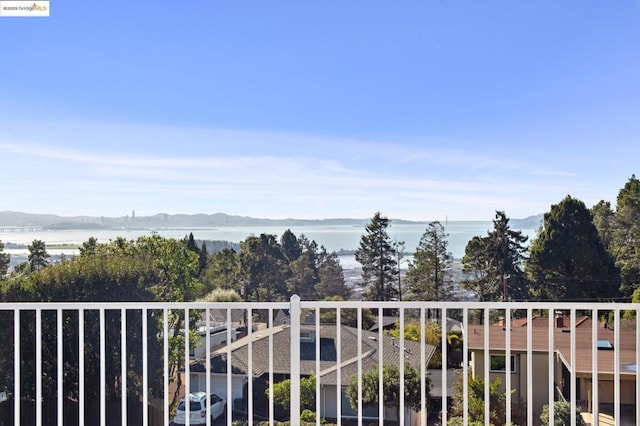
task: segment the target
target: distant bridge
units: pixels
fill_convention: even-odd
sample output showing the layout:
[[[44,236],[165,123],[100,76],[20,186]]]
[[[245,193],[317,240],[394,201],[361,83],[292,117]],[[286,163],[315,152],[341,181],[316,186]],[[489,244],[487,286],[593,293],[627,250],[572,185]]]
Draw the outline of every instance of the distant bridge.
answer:
[[[43,230],[43,226],[38,226],[29,225],[25,226],[0,226],[0,233],[11,232],[38,232]]]

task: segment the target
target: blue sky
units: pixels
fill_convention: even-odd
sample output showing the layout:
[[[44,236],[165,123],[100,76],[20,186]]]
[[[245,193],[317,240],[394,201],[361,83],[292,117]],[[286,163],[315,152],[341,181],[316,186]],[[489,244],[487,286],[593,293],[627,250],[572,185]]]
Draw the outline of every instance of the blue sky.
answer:
[[[377,211],[394,218],[421,220],[490,220],[498,209],[514,219],[545,212],[569,193],[590,206],[603,199],[613,202],[630,175],[638,172],[640,147],[640,3],[633,1],[384,1],[154,1],[90,3],[52,0],[49,18],[0,18],[2,77],[0,81],[0,209],[66,215],[124,216],[135,209],[137,215],[164,213],[223,213],[272,218],[370,217]]]

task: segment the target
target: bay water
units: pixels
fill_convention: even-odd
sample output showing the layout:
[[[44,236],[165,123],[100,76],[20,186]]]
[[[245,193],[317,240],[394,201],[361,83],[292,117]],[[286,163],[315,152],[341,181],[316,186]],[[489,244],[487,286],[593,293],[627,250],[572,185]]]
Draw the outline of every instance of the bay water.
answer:
[[[55,248],[56,245],[75,246],[80,245],[91,237],[95,237],[99,243],[105,243],[120,237],[131,240],[141,236],[156,233],[164,237],[182,239],[191,232],[197,240],[220,240],[238,243],[249,236],[264,233],[276,235],[278,239],[289,228],[297,237],[304,235],[329,251],[352,250],[357,249],[361,236],[366,232],[364,226],[340,225],[309,225],[303,226],[222,227],[208,228],[187,228],[68,230],[17,231],[0,233],[0,240],[5,243],[10,243],[27,245],[36,239],[44,241],[48,247],[48,252],[53,255],[75,255],[78,249],[70,248]],[[468,241],[475,236],[485,236],[493,227],[492,221],[450,221],[443,224],[447,237],[449,250],[456,259],[462,259]],[[411,253],[415,251],[423,234],[427,228],[428,223],[392,224],[387,229],[391,240],[405,243],[404,253]],[[5,247],[5,252],[20,257],[27,254],[26,248],[18,249]],[[531,240],[535,237],[537,229],[514,229],[519,230]],[[340,256],[344,268],[350,268],[353,256]]]

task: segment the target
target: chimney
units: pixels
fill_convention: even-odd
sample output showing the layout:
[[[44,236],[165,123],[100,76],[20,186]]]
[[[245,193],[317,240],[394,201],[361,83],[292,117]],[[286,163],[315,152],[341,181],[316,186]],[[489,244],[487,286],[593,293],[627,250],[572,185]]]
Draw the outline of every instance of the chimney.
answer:
[[[564,318],[562,312],[557,312],[555,316],[555,324],[556,328],[564,328]]]

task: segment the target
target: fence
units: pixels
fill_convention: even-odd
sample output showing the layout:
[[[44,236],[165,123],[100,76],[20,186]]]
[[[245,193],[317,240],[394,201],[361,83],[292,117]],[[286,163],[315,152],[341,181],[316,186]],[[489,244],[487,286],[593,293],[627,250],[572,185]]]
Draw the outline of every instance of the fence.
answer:
[[[288,302],[248,303],[22,303],[0,305],[0,320],[5,325],[0,335],[0,388],[7,400],[0,402],[0,424],[31,425],[168,425],[173,421],[171,409],[186,390],[217,394],[225,398],[226,414],[219,418],[206,417],[188,420],[230,425],[239,419],[253,425],[262,417],[272,424],[281,416],[290,417],[290,424],[298,426],[302,409],[309,406],[319,426],[323,418],[338,424],[446,424],[455,416],[462,425],[478,419],[485,424],[539,424],[543,405],[549,404],[550,423],[557,414],[553,402],[564,399],[570,403],[570,423],[576,424],[581,407],[597,425],[604,416],[611,416],[617,424],[637,424],[640,386],[636,378],[640,343],[638,305],[602,303],[343,302],[300,301],[296,295]],[[226,313],[227,345],[211,349],[209,333],[193,333],[197,321],[209,328],[212,309]],[[290,378],[290,402],[283,408],[274,393],[276,382]],[[192,345],[204,345],[207,356],[194,360],[188,356]],[[453,345],[451,329],[461,329],[459,346]],[[501,403],[491,398],[492,386],[500,387]],[[397,370],[397,390],[392,388],[392,367]],[[314,400],[311,404],[304,398],[311,385]],[[453,371],[459,374],[460,385],[454,390]],[[432,323],[439,324],[440,333],[430,333]],[[479,415],[477,405],[478,385],[482,399]],[[434,359],[440,359],[437,369],[427,365]],[[242,322],[231,321],[238,312]]]

